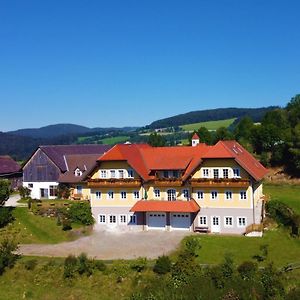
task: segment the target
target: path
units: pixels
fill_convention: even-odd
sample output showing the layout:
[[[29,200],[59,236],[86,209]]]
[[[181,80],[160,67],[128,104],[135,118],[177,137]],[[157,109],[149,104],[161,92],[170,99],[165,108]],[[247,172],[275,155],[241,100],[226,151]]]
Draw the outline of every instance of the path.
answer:
[[[108,260],[113,259],[131,259],[140,257],[155,258],[161,255],[166,254],[174,250],[180,243],[183,237],[191,233],[188,232],[178,231],[167,232],[165,231],[129,232],[121,232],[95,231],[90,236],[80,238],[75,241],[62,243],[53,245],[45,244],[34,244],[20,245],[19,252],[24,255],[43,256],[50,256],[65,257],[69,255],[69,254],[78,255],[83,252],[89,256],[98,259]]]

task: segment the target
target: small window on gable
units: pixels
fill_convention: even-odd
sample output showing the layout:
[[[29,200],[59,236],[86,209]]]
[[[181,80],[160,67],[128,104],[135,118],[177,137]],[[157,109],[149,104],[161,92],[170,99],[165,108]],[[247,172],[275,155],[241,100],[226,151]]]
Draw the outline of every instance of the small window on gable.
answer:
[[[209,169],[206,168],[202,170],[203,174],[204,179],[205,178],[208,178],[209,176]]]
[[[168,171],[164,171],[163,173],[163,177],[166,178],[170,177],[169,176],[169,172]]]
[[[78,177],[82,176],[82,171],[78,168],[76,168],[74,173],[76,177]]]
[[[178,178],[179,176],[178,170],[173,170],[173,176],[174,178]]]
[[[240,169],[238,168],[233,168],[233,177],[235,178],[239,178],[240,176]]]
[[[128,178],[133,178],[134,177],[134,173],[132,169],[129,169],[127,170],[128,174]]]
[[[124,177],[124,170],[119,170],[119,178],[123,179]]]
[[[106,170],[101,170],[100,174],[101,178],[106,178],[107,177],[107,173]]]
[[[114,170],[110,170],[110,176],[111,178],[115,178],[116,176],[116,171]]]
[[[228,169],[223,169],[223,178],[229,178],[229,174]]]
[[[219,178],[219,169],[213,169],[213,175],[215,179]]]

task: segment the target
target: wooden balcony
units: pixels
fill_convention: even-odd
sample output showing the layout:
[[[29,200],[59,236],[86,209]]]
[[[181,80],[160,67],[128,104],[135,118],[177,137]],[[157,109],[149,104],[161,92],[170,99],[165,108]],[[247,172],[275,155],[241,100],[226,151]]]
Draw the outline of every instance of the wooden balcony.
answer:
[[[127,179],[89,179],[87,183],[87,186],[90,188],[137,188],[141,186],[141,180],[133,179],[129,179],[125,178]]]
[[[156,187],[179,187],[183,185],[183,181],[178,178],[158,178],[160,179],[156,179],[153,181],[153,185]]]
[[[195,179],[192,179],[188,182],[190,183],[192,187],[208,187],[208,188],[212,187],[225,188],[229,188],[240,187],[245,188],[249,187],[250,183],[251,182],[247,179],[235,178],[220,178],[216,179],[210,178],[199,178]]]

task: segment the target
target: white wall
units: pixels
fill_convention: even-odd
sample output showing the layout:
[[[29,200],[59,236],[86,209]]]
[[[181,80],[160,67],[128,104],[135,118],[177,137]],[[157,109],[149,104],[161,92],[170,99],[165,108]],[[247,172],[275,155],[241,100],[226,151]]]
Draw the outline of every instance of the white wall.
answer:
[[[58,182],[23,182],[23,185],[24,187],[28,187],[31,191],[31,198],[36,199],[40,199],[41,197],[40,189],[47,189],[48,191],[48,199],[55,199],[56,197],[54,196],[50,197],[49,185],[50,186],[52,185],[57,186],[58,184]],[[33,187],[28,186],[32,183]]]

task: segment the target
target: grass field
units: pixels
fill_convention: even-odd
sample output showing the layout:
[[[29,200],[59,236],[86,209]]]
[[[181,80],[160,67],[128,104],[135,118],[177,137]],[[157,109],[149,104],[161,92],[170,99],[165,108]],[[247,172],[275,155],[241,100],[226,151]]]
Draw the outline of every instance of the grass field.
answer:
[[[126,141],[131,137],[127,136],[115,136],[117,137],[113,137],[101,139],[101,142],[104,144],[112,145],[117,143],[121,143]]]
[[[13,214],[15,218],[14,222],[4,228],[0,229],[0,238],[7,236],[13,236],[15,240],[19,243],[58,243],[66,241],[74,240],[74,236],[71,231],[67,232],[62,230],[61,226],[56,226],[56,218],[50,218],[38,216],[33,214],[26,208],[19,207],[13,210]]]
[[[300,214],[300,186],[298,185],[277,185],[265,184],[264,187],[264,193],[269,196],[273,200],[278,200],[290,206],[296,213]]]
[[[197,130],[201,127],[205,127],[209,130],[213,131],[216,130],[221,127],[228,127],[234,122],[236,118],[231,118],[233,119],[230,119],[214,121],[203,122],[190,124],[179,126],[185,131],[192,131]]]

